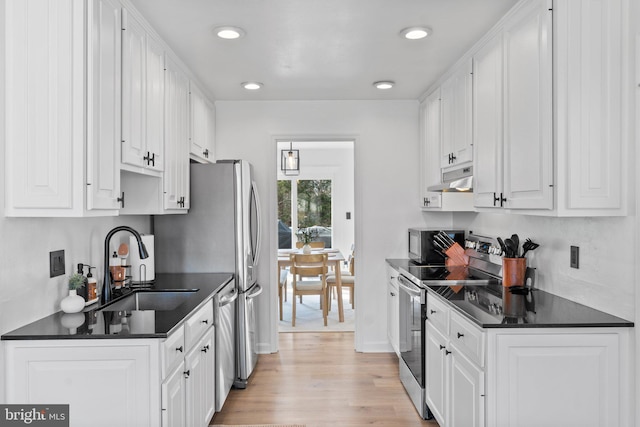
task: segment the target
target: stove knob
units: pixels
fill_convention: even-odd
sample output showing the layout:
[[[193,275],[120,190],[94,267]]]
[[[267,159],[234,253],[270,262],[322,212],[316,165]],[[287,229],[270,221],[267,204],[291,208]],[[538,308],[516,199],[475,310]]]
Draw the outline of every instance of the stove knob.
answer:
[[[496,305],[496,314],[501,315],[503,314],[503,307],[501,305],[497,304]]]

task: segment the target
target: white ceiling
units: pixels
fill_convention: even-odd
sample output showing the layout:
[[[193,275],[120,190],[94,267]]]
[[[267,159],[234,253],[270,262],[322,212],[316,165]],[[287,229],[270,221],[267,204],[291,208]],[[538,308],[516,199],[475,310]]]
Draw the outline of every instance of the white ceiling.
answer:
[[[130,0],[206,87],[216,100],[329,100],[416,99],[515,4],[517,0]],[[433,34],[425,39],[414,41],[402,39],[398,33],[404,28],[418,25],[433,28]],[[227,25],[240,26],[247,34],[238,40],[219,40],[213,33],[213,28]],[[393,89],[385,91],[376,90],[371,83],[380,80],[393,80],[397,83]],[[247,91],[239,84],[250,80],[262,82],[265,86],[259,91]]]

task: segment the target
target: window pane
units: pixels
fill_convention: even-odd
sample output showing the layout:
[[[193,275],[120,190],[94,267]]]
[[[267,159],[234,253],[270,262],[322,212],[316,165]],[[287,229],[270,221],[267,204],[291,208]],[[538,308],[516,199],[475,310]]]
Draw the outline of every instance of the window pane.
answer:
[[[316,240],[325,242],[325,247],[331,247],[332,241],[331,236],[332,188],[332,184],[331,180],[297,180],[298,228],[308,228],[312,227],[318,231],[318,237]]]
[[[292,192],[291,187],[292,181],[288,180],[278,180],[278,241],[278,249],[288,249],[292,248],[291,216],[291,208]]]

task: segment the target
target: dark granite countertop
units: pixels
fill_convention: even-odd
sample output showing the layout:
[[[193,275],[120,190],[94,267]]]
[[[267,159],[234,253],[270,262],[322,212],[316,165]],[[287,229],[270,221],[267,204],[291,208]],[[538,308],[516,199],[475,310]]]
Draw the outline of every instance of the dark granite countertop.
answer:
[[[432,285],[427,286],[428,293],[448,303],[450,307],[483,328],[554,328],[577,327],[633,327],[634,323],[538,289],[534,289],[531,295],[513,295],[499,284],[483,286],[466,285],[460,286]],[[485,311],[465,300],[465,291],[471,291],[482,287],[502,299],[503,310],[509,310],[518,315],[492,314]],[[409,259],[386,259],[389,265],[398,270],[402,269],[407,270],[411,263]]]
[[[86,307],[82,313],[69,314],[58,312],[2,335],[1,340],[85,339],[164,338],[191,313],[202,305],[233,278],[233,273],[180,273],[176,274],[157,274],[154,286],[147,290],[184,290],[199,289],[175,309],[164,311],[143,310],[125,311],[101,311],[99,303]]]

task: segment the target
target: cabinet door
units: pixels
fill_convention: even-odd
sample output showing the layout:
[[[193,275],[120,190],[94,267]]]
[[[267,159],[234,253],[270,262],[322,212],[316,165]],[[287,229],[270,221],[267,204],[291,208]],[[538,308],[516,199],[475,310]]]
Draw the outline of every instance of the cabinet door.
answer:
[[[459,164],[473,161],[472,132],[472,66],[471,59],[454,72],[441,86],[442,141],[441,158],[441,168],[447,168]]]
[[[622,385],[626,378],[621,364],[625,357],[620,351],[621,339],[618,334],[599,331],[591,334],[541,333],[517,335],[497,335],[493,351],[492,374],[486,383],[490,388],[487,398],[491,398],[487,411],[489,425],[517,427],[524,426],[549,425],[551,419],[554,426],[628,426],[624,405],[627,393]]]
[[[626,34],[625,20],[629,14],[628,3],[617,0],[574,0],[554,3],[554,19],[556,23],[554,37],[557,63],[556,78],[558,161],[560,188],[567,191],[566,197],[562,197],[570,216],[578,209],[593,210],[587,214],[602,215],[603,210],[608,210],[605,214],[626,214],[625,190],[627,186],[628,155],[625,141],[623,119],[625,115],[625,102],[622,94],[630,89],[624,84],[624,49]]]
[[[147,35],[146,54],[146,141],[145,155],[150,159],[144,164],[147,168],[161,172],[164,168],[164,98],[165,94],[164,85],[164,50],[161,44],[149,35]]]
[[[163,382],[161,391],[162,395],[162,427],[180,427],[184,426],[186,414],[185,385],[184,362],[182,362],[170,376]]]
[[[81,340],[13,341],[7,348],[6,403],[29,404],[70,404],[72,426],[139,426],[154,427],[160,423],[159,367],[153,341],[136,340],[137,344],[126,342],[135,340],[119,340],[121,345],[112,340],[106,345],[93,342],[87,344],[75,342]],[[109,402],[110,407],[118,410],[105,410],[103,402]]]
[[[446,381],[447,357],[446,338],[441,334],[427,321],[425,344],[425,396],[427,405],[440,425],[447,425],[447,421],[445,417],[446,411]]]
[[[145,116],[146,102],[146,70],[145,60],[147,47],[146,42],[146,32],[140,23],[133,18],[127,9],[122,9],[122,23],[124,31],[122,33],[122,156],[122,162],[130,165],[142,167],[144,164],[146,132],[146,120]]]
[[[190,153],[197,161],[207,162],[213,159],[211,142],[212,140],[214,116],[212,105],[207,101],[204,95],[196,85],[191,82],[190,89],[190,118],[191,122],[190,131]]]
[[[213,335],[213,328],[210,329],[187,354],[185,357],[186,381],[186,425],[197,427],[199,426],[204,427],[208,425],[213,415],[215,408],[215,369]]]
[[[164,184],[164,208],[185,210],[189,209],[189,80],[170,56],[166,56],[165,87],[165,169],[163,178]]]
[[[389,280],[387,288],[387,335],[390,343],[396,354],[399,356],[399,307],[398,286]]]
[[[449,356],[449,380],[448,384],[449,388],[448,393],[449,405],[447,417],[447,427],[482,427],[485,425],[484,418],[484,375],[483,371],[464,357],[453,347],[452,352]]]
[[[478,207],[501,207],[500,199],[503,192],[503,112],[502,108],[503,60],[503,53],[502,34],[491,40],[476,53],[473,58],[473,108],[474,178],[473,188],[474,198],[474,205]]]
[[[6,114],[4,122],[6,127],[5,148],[6,209],[7,215],[22,216],[21,210],[38,208],[71,209],[74,203],[73,180],[76,173],[82,174],[82,158],[73,157],[75,151],[81,154],[84,143],[83,124],[84,104],[82,87],[77,85],[84,79],[84,53],[82,41],[83,25],[82,9],[68,2],[58,4],[39,1],[14,0],[5,2],[6,26],[6,75],[5,96]]]
[[[420,204],[422,208],[441,208],[440,194],[428,192],[428,187],[442,183],[442,179],[440,163],[441,137],[440,91],[438,88],[428,96],[420,106],[420,122],[421,176],[421,197]]]
[[[119,1],[113,0],[92,0],[90,17],[91,21],[88,30],[89,50],[88,71],[88,130],[87,153],[87,209],[116,209],[120,207],[120,174],[119,169],[121,145],[121,14]]]
[[[506,199],[505,206],[510,208],[553,209],[553,167],[552,98],[552,16],[550,0],[534,0],[525,6],[505,24],[504,35],[504,74],[504,187]]]

